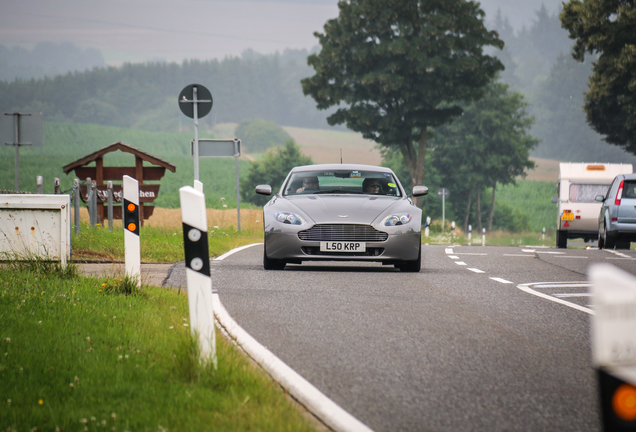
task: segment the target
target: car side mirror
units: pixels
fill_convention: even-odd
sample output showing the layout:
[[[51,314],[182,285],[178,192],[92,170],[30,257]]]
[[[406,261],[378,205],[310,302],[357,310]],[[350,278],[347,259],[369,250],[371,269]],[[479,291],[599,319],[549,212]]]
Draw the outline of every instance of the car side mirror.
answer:
[[[551,203],[556,203],[554,204],[558,203],[559,198],[557,197],[552,197],[551,201],[553,202]]]
[[[422,196],[427,195],[429,191],[427,186],[414,186],[412,192],[412,196]]]
[[[595,197],[595,201],[599,202],[603,202],[605,198],[605,196],[603,195],[598,195]]]
[[[264,195],[271,195],[272,193],[272,189],[270,185],[257,185],[255,189],[255,191],[257,194]]]

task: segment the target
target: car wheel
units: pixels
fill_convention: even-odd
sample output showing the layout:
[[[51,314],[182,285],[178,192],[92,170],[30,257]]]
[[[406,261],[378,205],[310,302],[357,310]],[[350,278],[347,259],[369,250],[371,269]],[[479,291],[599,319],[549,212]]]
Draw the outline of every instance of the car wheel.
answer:
[[[263,265],[264,269],[267,270],[282,270],[285,268],[286,262],[282,260],[271,259],[267,257],[266,249],[264,246]]]
[[[614,249],[616,245],[616,239],[611,237],[607,234],[607,230],[605,228],[605,249]]]
[[[605,235],[603,229],[599,229],[598,242],[598,248],[601,249],[605,248]]]
[[[626,240],[619,240],[621,241],[616,241],[616,249],[622,249],[629,250],[631,245],[630,241]]]
[[[567,248],[567,232],[562,230],[557,230],[556,237],[556,244],[557,248]]]
[[[414,261],[407,261],[400,264],[394,266],[397,268],[402,272],[420,272],[421,268],[421,244],[418,253],[418,258]]]

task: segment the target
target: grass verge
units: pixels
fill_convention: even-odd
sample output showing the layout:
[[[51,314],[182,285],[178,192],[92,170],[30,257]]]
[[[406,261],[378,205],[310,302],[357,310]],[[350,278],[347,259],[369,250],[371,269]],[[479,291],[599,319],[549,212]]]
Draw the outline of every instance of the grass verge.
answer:
[[[312,424],[289,401],[283,391],[222,337],[217,337],[218,370],[199,365],[188,325],[187,297],[178,291],[144,286],[139,290],[129,290],[125,280],[79,277],[73,265],[63,268],[53,262],[11,263],[0,268],[0,395],[0,431],[52,430],[67,431],[163,431],[168,430],[191,431],[211,430],[220,431],[314,431]]]

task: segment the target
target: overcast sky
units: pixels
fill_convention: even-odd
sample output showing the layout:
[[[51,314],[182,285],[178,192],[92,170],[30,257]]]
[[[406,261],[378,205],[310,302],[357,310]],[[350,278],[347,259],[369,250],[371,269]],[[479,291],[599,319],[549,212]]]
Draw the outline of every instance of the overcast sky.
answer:
[[[185,59],[221,59],[229,55],[237,56],[247,49],[266,54],[287,49],[310,49],[318,44],[312,32],[321,31],[325,22],[338,16],[337,0],[104,0],[0,0],[0,44],[7,46],[19,45],[28,48],[41,41],[69,42],[84,48],[90,47],[100,49],[107,63],[116,65],[126,61],[133,62],[151,60],[181,61]],[[490,20],[499,8],[515,28],[531,25],[537,11],[543,2],[551,13],[556,13],[561,0],[482,0],[482,7]]]

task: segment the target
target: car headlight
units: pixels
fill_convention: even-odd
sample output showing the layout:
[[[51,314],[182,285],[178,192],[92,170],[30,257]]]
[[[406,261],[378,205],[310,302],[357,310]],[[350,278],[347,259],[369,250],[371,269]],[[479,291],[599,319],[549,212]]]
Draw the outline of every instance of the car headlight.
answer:
[[[287,212],[277,212],[275,215],[275,219],[281,223],[297,225],[301,225],[306,222],[302,217],[296,214],[291,213]]]
[[[403,214],[393,214],[386,217],[382,220],[382,225],[387,226],[392,226],[403,225],[411,221],[412,216],[408,212]]]

